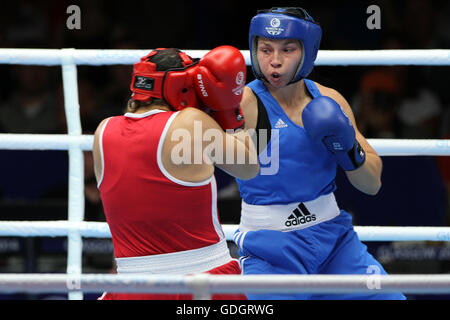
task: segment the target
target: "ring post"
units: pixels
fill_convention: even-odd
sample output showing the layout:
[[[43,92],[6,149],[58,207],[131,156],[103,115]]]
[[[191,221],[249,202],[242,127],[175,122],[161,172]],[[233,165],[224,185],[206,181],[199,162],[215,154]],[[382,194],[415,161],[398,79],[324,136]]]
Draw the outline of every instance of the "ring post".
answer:
[[[61,49],[61,59],[65,109],[68,132],[68,136],[81,136],[82,134],[80,115],[80,109],[78,97],[77,74],[77,68],[73,60],[73,55],[76,49]],[[84,220],[84,162],[83,151],[78,143],[72,143],[69,147],[68,151],[69,159],[68,220],[71,222],[79,222]],[[76,229],[72,229],[68,231],[67,260],[67,275],[76,277],[81,275],[82,271],[82,237]],[[83,293],[80,291],[70,291],[68,295],[69,300],[83,300]]]

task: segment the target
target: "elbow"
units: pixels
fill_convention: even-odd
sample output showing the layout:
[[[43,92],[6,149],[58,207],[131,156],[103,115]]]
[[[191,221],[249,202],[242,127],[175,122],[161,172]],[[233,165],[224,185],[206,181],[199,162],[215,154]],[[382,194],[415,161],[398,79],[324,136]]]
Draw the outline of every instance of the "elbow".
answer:
[[[252,174],[251,178],[252,178],[256,177],[259,173],[260,171],[260,167],[258,162],[256,165],[255,163],[252,167]]]
[[[249,180],[255,178],[259,173],[260,169],[259,164],[251,164],[253,165],[248,165],[246,169],[239,178],[242,180]]]
[[[367,194],[373,196],[377,195],[380,189],[381,189],[381,185],[382,185],[380,180],[379,180],[376,182],[371,184],[369,187],[365,188],[365,190],[360,190]]]
[[[377,185],[372,195],[374,195],[378,194],[378,193],[380,190],[382,186],[382,185],[381,181],[378,181]]]
[[[352,184],[359,190],[365,194],[373,196],[377,195],[380,190],[382,186],[381,179],[381,160],[377,166],[377,162],[370,162],[371,165],[367,165],[370,163],[366,160],[366,164],[358,169],[351,171],[347,171],[347,176]]]
[[[249,152],[248,157],[248,161],[245,166],[244,174],[243,178],[240,179],[244,180],[249,180],[254,178],[258,175],[260,171],[260,167],[257,154],[256,149],[252,148]]]
[[[365,175],[363,176],[353,175],[349,173],[348,172],[348,176],[349,180],[354,187],[360,191],[368,195],[372,195],[373,196],[377,194],[381,188],[381,181],[380,177],[369,176]]]

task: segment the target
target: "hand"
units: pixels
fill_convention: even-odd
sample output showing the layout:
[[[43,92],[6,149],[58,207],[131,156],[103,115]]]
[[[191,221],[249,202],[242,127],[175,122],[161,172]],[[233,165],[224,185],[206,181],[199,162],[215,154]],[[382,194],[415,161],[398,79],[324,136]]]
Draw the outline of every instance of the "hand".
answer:
[[[214,111],[210,114],[219,124],[224,129],[235,129],[243,126],[244,122],[243,115],[240,109],[239,105],[241,101],[246,79],[246,66],[245,61],[241,53],[238,49],[231,46],[221,46],[212,50],[203,57],[195,67],[188,71],[191,75],[198,97],[206,107]]]
[[[225,130],[230,129],[235,130],[239,129],[243,129],[245,125],[245,120],[241,109],[239,106],[234,109],[230,109],[222,111],[211,111],[210,116],[215,119],[217,123],[221,126],[221,128]]]
[[[364,164],[365,160],[365,152],[356,139],[355,130],[350,120],[336,101],[326,96],[320,96],[312,100],[304,109],[302,115],[302,119],[304,127],[309,136],[315,141],[323,143],[328,150],[334,154],[339,165],[346,171],[355,170]]]
[[[245,126],[245,122],[243,114],[241,109],[238,105],[238,107],[234,109],[230,109],[222,111],[215,111],[207,107],[201,107],[200,109],[215,120],[223,130],[229,129],[234,130],[243,129]]]
[[[246,66],[245,61],[241,53],[238,49],[231,46],[220,46],[207,53],[199,62],[195,68],[193,68],[195,85],[198,96],[207,107],[217,111],[233,109],[240,104],[246,80]]]

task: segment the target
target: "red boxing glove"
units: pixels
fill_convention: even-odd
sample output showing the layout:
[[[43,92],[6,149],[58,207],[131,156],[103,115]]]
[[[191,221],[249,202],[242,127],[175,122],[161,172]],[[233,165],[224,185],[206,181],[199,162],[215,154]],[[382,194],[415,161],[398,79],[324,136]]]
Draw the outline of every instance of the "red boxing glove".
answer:
[[[235,130],[239,129],[243,129],[245,124],[244,117],[242,113],[241,109],[239,106],[235,108],[222,111],[211,111],[211,115],[221,127],[225,130],[230,129]]]
[[[243,126],[244,122],[243,115],[239,108],[246,80],[246,65],[245,60],[241,53],[237,48],[230,46],[220,46],[207,53],[192,70],[187,71],[190,73],[193,80],[197,95],[205,106],[215,111],[212,115],[221,126],[225,129],[234,129]]]

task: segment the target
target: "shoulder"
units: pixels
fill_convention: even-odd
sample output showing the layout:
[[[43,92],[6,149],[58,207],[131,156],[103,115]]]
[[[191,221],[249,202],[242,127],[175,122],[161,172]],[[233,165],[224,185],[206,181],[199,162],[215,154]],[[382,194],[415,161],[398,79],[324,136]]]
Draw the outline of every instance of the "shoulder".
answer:
[[[251,88],[246,86],[244,89],[243,95],[242,97],[241,104],[240,104],[242,109],[247,109],[256,108],[257,106],[257,99],[255,94]]]
[[[322,95],[327,96],[336,100],[339,100],[344,99],[344,98],[341,93],[340,94],[337,90],[330,87],[327,87],[319,83],[315,82],[316,85]]]
[[[101,136],[103,129],[108,121],[109,120],[115,117],[108,117],[101,121],[96,130],[94,136],[93,145],[93,149],[92,149],[94,157],[95,169],[96,174],[97,178],[97,181],[99,181],[99,177],[98,173],[101,172],[101,166],[100,147],[101,141],[100,143]]]
[[[181,129],[185,129],[191,131],[195,130],[196,123],[201,125],[202,130],[203,129],[216,128],[220,128],[213,118],[212,118],[205,112],[197,108],[189,107],[181,110],[173,121],[171,126],[169,130]]]
[[[102,131],[105,125],[110,119],[115,118],[113,117],[110,117],[103,119],[97,127],[96,131],[95,132],[95,137],[98,137]]]
[[[336,101],[347,114],[347,115],[352,114],[353,114],[353,112],[348,102],[340,92],[335,89],[328,87],[327,87],[316,82],[315,83],[322,95],[327,96],[331,98]]]
[[[244,88],[243,97],[242,95],[242,100],[241,104],[245,104],[252,103],[250,102],[256,103],[256,96],[252,89],[248,86],[245,86]]]
[[[197,108],[189,107],[181,110],[177,116],[177,118],[176,116],[177,121],[181,121],[187,124],[188,123],[193,123],[193,121],[197,120],[201,121],[202,120],[206,120],[210,117],[203,111]]]
[[[248,129],[252,128],[256,128],[257,117],[258,113],[258,104],[256,96],[252,89],[250,87],[246,86],[244,89],[243,95],[240,106],[244,116],[245,122],[245,127]]]
[[[94,153],[98,151],[101,135],[106,124],[110,119],[115,118],[113,117],[108,117],[101,121],[96,130],[94,134],[93,149]]]

